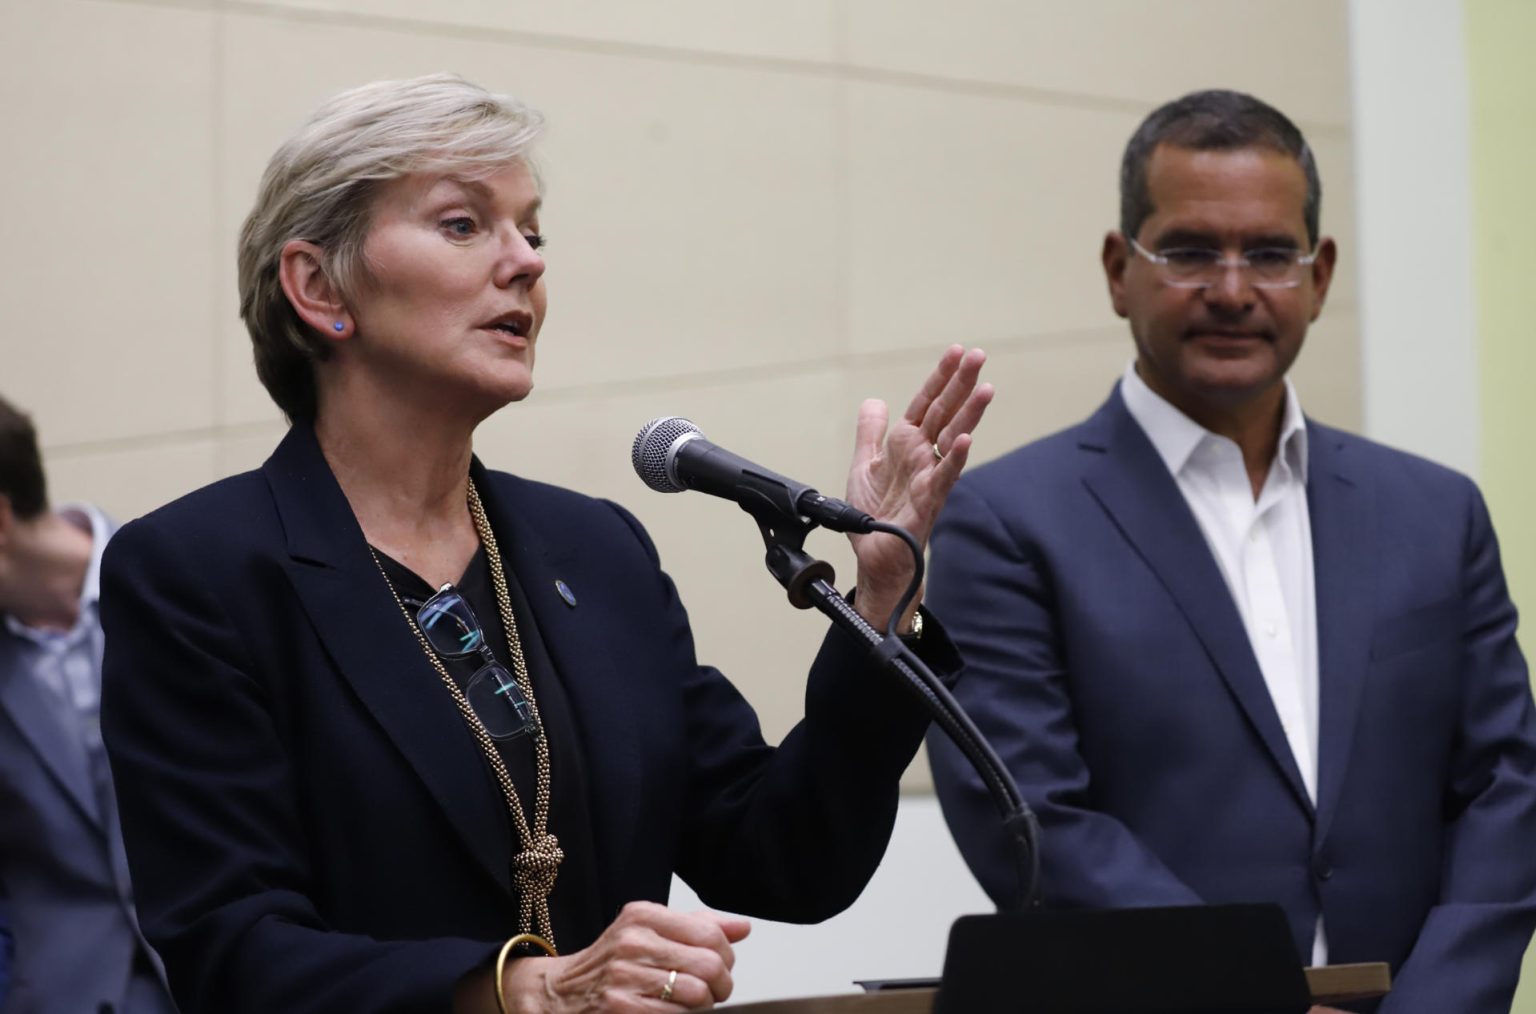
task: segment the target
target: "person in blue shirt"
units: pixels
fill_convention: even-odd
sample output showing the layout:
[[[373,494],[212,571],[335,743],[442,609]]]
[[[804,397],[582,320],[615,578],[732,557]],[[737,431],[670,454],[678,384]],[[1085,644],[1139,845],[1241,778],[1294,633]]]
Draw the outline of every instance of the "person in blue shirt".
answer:
[[[99,719],[102,637],[97,608],[100,559],[114,525],[89,504],[50,505],[35,430],[27,416],[0,399],[0,880],[4,885],[4,911],[15,954],[0,954],[9,990],[6,1012],[174,1014],[158,958],[139,932]]]

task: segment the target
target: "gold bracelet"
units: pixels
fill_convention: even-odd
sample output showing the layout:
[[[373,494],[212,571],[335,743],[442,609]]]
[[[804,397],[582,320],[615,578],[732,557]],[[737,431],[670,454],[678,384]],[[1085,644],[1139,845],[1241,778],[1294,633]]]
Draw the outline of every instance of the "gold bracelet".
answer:
[[[494,981],[496,997],[500,1014],[511,1014],[505,992],[504,975],[507,962],[513,950],[523,944],[530,944],[540,949],[547,955],[553,957],[558,955],[555,948],[541,936],[531,933],[521,933],[507,940],[499,951],[494,968]]]

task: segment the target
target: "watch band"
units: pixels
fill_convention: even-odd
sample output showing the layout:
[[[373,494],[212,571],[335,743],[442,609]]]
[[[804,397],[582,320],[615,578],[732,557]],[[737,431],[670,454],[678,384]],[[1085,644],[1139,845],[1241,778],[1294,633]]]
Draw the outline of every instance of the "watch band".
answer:
[[[910,643],[920,641],[922,637],[924,624],[921,606],[918,611],[913,614],[911,628],[906,632],[899,635],[902,640]]]

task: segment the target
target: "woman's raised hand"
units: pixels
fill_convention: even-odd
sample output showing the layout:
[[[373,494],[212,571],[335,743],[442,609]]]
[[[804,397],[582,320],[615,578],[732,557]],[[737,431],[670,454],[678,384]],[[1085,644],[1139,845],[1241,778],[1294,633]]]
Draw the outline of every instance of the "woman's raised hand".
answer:
[[[956,345],[947,349],[902,416],[887,432],[888,414],[884,401],[866,400],[861,407],[846,500],[878,519],[905,528],[924,546],[948,494],[964,468],[975,430],[994,394],[991,385],[978,382],[986,353]],[[881,631],[911,577],[913,564],[909,547],[892,535],[870,534],[851,537],[858,566],[856,608],[868,621]]]

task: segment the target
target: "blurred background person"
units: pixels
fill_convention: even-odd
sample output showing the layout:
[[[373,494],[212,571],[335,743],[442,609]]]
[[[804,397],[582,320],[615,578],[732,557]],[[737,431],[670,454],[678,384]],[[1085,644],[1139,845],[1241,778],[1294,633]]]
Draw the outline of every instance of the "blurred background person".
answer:
[[[106,728],[148,934],[165,956],[173,989],[187,1011],[663,1010],[709,1007],[731,994],[732,945],[748,932],[744,919],[665,909],[674,870],[713,907],[793,921],[824,919],[853,901],[878,863],[894,821],[899,777],[921,742],[926,713],[845,634],[829,632],[809,676],[804,719],[775,750],[763,743],[753,711],[720,673],[696,662],[687,617],[645,531],[618,505],[487,469],[471,453],[476,426],[529,392],[546,307],[540,185],[529,156],[542,119],[523,105],[446,74],[363,86],[329,100],[272,158],[239,243],[239,292],[261,379],[292,425],[265,466],[198,491],[122,528],[105,562]],[[893,424],[878,400],[861,406],[848,499],[923,539],[963,464],[992,389],[977,382],[983,354],[952,346]],[[884,630],[914,571],[907,546],[890,536],[859,536],[855,608]],[[959,668],[942,630],[911,608],[896,622],[941,673]]]
[[[1382,1012],[1506,1012],[1536,920],[1536,716],[1493,529],[1478,488],[1460,473],[1309,420],[1287,375],[1328,295],[1339,251],[1320,230],[1321,184],[1313,151],[1287,116],[1247,94],[1210,89],[1155,109],[1132,135],[1121,160],[1121,226],[1103,239],[1102,262],[1114,311],[1129,323],[1135,354],[1106,402],[1084,423],[983,466],[961,481],[935,533],[930,603],[947,618],[968,667],[957,694],[1005,760],[1042,821],[1042,895],[1049,905],[1086,908],[1274,901],[1286,911],[1299,955],[1315,964],[1388,961],[1395,980]],[[994,899],[1008,898],[1013,876],[983,788],[947,741],[929,738],[938,795],[962,853]]]
[[[15,947],[7,1012],[154,1014],[174,1011],[159,962],[139,932],[99,718],[102,642],[99,614],[99,561],[115,526],[100,510],[83,502],[50,507],[35,430],[28,417],[0,398],[0,877]]]

